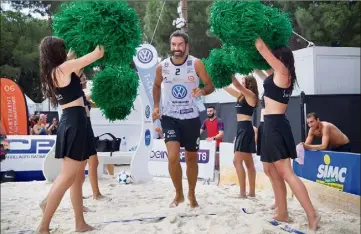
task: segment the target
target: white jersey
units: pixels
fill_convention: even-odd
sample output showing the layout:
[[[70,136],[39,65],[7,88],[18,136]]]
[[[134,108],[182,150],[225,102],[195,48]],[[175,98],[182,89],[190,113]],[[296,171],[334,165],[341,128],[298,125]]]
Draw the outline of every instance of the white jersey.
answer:
[[[162,70],[162,75],[163,79],[161,92],[162,96],[162,105],[161,114],[171,117],[179,119],[190,119],[195,118],[199,116],[199,112],[196,103],[195,99],[192,95],[192,89],[199,87],[199,78],[195,70],[194,62],[196,58],[192,56],[188,55],[188,56],[184,63],[180,65],[174,65],[169,57],[161,62]]]

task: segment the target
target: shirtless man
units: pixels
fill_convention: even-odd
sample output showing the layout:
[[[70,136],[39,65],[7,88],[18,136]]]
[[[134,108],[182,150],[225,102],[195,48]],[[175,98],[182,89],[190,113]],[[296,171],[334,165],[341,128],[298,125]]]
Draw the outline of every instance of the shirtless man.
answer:
[[[350,142],[347,136],[339,130],[336,126],[331,123],[324,121],[320,121],[320,120],[316,113],[312,112],[307,115],[307,123],[310,128],[306,141],[302,143],[305,149],[318,150],[328,150],[340,152],[351,152]],[[322,144],[318,145],[311,145],[313,140],[314,136],[322,137]]]

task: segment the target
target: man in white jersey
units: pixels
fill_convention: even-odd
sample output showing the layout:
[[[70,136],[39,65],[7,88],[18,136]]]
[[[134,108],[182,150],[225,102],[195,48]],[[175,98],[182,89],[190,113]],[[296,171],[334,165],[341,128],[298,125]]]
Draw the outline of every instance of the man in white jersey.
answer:
[[[198,157],[197,152],[199,148],[200,131],[201,123],[196,102],[196,98],[204,95],[208,95],[214,91],[214,87],[202,61],[186,53],[189,45],[188,35],[180,31],[176,31],[170,37],[170,44],[172,56],[164,60],[157,66],[155,79],[153,89],[154,104],[153,119],[161,119],[163,134],[168,152],[169,172],[176,191],[175,198],[169,207],[174,207],[184,201],[182,182],[182,170],[180,164],[180,147],[185,147],[185,159],[187,167],[187,175],[189,187],[188,198],[190,202],[190,206],[193,208],[198,206],[195,195],[195,190],[198,174]],[[202,89],[198,88],[199,84],[199,79],[201,79],[204,85]],[[159,110],[161,93],[162,95],[162,102],[161,111]]]

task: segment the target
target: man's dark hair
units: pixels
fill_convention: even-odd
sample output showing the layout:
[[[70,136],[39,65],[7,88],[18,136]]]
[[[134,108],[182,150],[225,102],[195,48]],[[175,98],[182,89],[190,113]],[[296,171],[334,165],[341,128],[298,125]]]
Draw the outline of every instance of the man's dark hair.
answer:
[[[189,43],[189,39],[188,35],[184,32],[180,30],[178,30],[174,32],[170,35],[169,42],[171,42],[171,39],[174,37],[182,37],[184,40],[186,45],[187,44]]]
[[[319,119],[318,115],[314,112],[309,113],[307,114],[307,118],[311,118],[312,117],[317,120]]]
[[[208,106],[207,109],[214,109],[215,111],[215,107],[213,106]]]

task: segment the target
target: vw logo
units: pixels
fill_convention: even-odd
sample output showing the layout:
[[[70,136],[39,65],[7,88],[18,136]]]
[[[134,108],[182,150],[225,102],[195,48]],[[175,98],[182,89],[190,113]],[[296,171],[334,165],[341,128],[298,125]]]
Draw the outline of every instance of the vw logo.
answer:
[[[172,93],[173,97],[175,97],[177,99],[181,99],[185,98],[187,94],[187,90],[185,86],[181,85],[174,85],[172,89]]]
[[[146,48],[142,48],[142,49],[138,51],[137,57],[140,62],[144,64],[146,64],[152,61],[153,57],[153,55],[152,51]]]
[[[147,119],[150,117],[150,107],[148,104],[145,109],[145,115]]]

